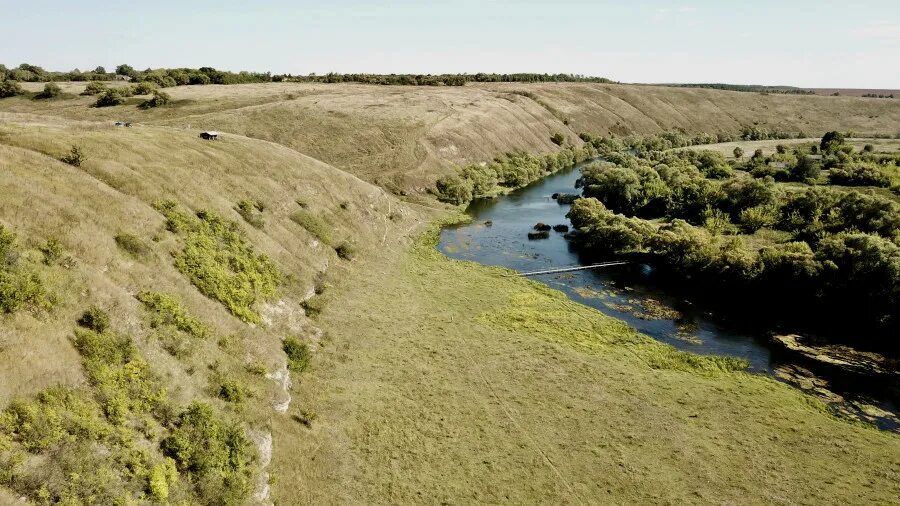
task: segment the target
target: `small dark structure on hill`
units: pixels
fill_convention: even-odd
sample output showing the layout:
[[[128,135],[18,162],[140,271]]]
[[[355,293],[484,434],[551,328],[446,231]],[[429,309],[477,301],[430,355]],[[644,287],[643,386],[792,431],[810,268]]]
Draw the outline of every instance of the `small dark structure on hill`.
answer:
[[[205,131],[200,133],[200,138],[204,139],[205,140],[218,140],[218,136],[219,136],[218,132],[212,131]]]

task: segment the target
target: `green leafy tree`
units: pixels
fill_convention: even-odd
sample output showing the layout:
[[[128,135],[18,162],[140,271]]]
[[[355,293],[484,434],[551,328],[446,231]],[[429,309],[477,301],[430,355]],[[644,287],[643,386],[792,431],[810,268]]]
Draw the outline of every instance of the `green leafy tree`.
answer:
[[[845,138],[842,133],[835,131],[830,131],[823,136],[820,143],[820,148],[822,152],[829,152],[836,151],[844,142]]]

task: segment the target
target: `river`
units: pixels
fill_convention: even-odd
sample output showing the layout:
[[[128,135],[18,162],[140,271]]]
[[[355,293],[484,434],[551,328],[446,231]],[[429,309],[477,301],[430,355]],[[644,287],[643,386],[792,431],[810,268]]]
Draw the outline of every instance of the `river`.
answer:
[[[750,372],[771,375],[824,399],[835,411],[867,421],[884,430],[900,432],[900,409],[896,397],[896,384],[885,388],[883,381],[847,374],[833,368],[818,368],[773,344],[765,328],[751,328],[723,318],[654,284],[649,276],[651,268],[645,264],[620,266],[536,276],[532,278],[565,292],[570,298],[627,323],[643,333],[682,350],[700,354],[724,355],[747,359]],[[578,165],[496,199],[475,200],[466,211],[472,216],[472,223],[443,229],[438,247],[446,256],[527,272],[582,264],[578,253],[560,232],[552,231],[547,239],[529,240],[527,234],[538,221],[550,225],[569,224],[566,214],[571,206],[558,204],[551,196],[555,193],[578,193],[574,185],[580,174]]]

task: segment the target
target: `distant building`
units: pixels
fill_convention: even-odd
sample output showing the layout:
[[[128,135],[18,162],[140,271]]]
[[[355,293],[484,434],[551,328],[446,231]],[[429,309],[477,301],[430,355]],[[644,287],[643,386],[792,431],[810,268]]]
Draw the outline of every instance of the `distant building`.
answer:
[[[773,161],[771,161],[767,164],[771,167],[776,168],[780,168],[782,169],[787,167],[787,163],[783,162]]]
[[[117,74],[114,76],[114,80],[119,81],[131,81],[132,79],[130,76]]]
[[[219,135],[218,132],[212,131],[205,131],[200,133],[200,138],[201,138],[205,140],[217,140]]]

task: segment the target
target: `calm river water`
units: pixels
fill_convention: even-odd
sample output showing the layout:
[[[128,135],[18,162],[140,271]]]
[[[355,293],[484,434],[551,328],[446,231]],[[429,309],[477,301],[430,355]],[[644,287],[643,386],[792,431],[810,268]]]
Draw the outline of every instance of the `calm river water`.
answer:
[[[787,379],[786,370],[796,371],[792,362],[795,358],[771,344],[764,329],[750,329],[718,317],[687,300],[673,295],[654,285],[649,277],[650,267],[643,265],[627,265],[605,268],[536,276],[532,278],[565,292],[571,299],[595,308],[608,315],[625,321],[643,333],[685,351],[739,357],[750,361],[750,371]],[[575,183],[581,173],[576,167],[552,175],[503,197],[474,201],[467,211],[473,218],[471,224],[447,228],[442,231],[439,250],[451,258],[470,260],[483,264],[501,266],[524,272],[580,265],[579,254],[559,232],[552,231],[548,239],[528,240],[527,234],[538,221],[551,225],[570,224],[565,216],[571,206],[558,204],[551,196],[555,193],[576,193]],[[828,389],[838,394],[830,402],[834,408],[870,421],[883,429],[900,432],[894,388],[883,389],[880,381],[846,377],[833,371],[815,371],[814,382],[827,381]],[[800,384],[795,374],[787,382]],[[810,379],[803,380],[808,391]]]

